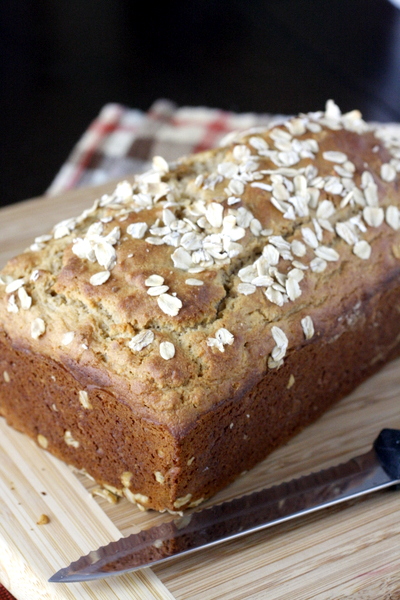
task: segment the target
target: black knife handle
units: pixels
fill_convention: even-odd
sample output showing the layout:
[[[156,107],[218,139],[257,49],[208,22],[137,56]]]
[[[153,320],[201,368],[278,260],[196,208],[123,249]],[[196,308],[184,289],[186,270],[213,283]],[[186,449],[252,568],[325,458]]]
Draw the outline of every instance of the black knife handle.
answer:
[[[400,480],[400,430],[386,428],[381,431],[374,443],[374,448],[382,467],[389,476],[394,480]]]

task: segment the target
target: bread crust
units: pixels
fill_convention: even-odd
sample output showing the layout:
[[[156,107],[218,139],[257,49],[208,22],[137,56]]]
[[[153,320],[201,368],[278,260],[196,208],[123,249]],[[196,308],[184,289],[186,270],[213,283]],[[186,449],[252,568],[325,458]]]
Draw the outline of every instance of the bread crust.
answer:
[[[123,181],[111,195],[100,199],[80,217],[59,224],[3,268],[0,301],[0,412],[12,426],[33,437],[44,448],[145,508],[176,511],[194,506],[224,487],[313,420],[398,353],[399,271],[400,267],[399,200],[400,143],[386,132],[369,127],[356,111],[344,115],[329,101],[325,111],[301,115],[269,130],[243,133],[224,147],[182,159],[171,165],[156,157],[152,171],[138,177],[133,185]]]

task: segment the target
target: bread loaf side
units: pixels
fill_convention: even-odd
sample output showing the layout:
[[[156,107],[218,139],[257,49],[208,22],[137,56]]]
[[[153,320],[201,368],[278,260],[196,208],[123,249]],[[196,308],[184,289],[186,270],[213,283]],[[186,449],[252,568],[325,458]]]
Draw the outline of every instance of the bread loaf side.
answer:
[[[5,266],[0,275],[0,412],[10,425],[31,436],[40,446],[96,479],[100,484],[147,509],[178,511],[197,505],[256,464],[399,353],[400,332],[400,197],[399,193],[400,143],[388,128],[368,125],[357,110],[343,115],[333,101],[328,101],[324,111],[303,114],[267,129],[237,133],[221,147],[170,163],[156,156],[151,170],[119,185],[76,218],[61,221]]]

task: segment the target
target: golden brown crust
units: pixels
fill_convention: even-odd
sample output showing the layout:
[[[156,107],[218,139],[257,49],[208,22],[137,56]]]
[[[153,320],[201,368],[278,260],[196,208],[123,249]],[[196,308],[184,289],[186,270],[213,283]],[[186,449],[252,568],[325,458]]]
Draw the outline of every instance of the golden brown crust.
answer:
[[[383,302],[388,290],[395,290],[400,266],[399,199],[400,144],[384,130],[371,129],[356,111],[343,116],[331,101],[324,112],[302,115],[270,130],[243,133],[227,146],[182,159],[172,166],[157,157],[152,170],[136,178],[133,186],[123,181],[110,196],[102,197],[81,216],[59,224],[4,268],[0,288],[0,322],[5,341],[1,357],[4,371],[10,376],[12,352],[34,364],[44,389],[52,368],[66,374],[64,383],[53,394],[73,393],[73,405],[91,419],[78,421],[72,407],[44,415],[38,405],[28,433],[48,437],[40,431],[41,425],[53,423],[54,431],[49,449],[92,473],[100,482],[119,487],[106,462],[102,474],[84,441],[90,427],[100,427],[102,406],[108,405],[111,422],[124,417],[123,435],[130,437],[129,419],[135,419],[137,446],[130,453],[144,464],[143,473],[130,481],[131,491],[147,496],[146,507],[177,509],[200,499],[202,492],[208,496],[241,472],[225,465],[226,477],[216,468],[218,453],[231,453],[227,431],[223,443],[210,419],[237,412],[239,425],[245,432],[246,414],[240,410],[252,397],[265,421],[262,396],[281,389],[282,396],[304,394],[307,377],[298,374],[313,354],[318,369],[326,370],[326,345],[345,343],[344,353],[357,348],[362,335],[361,323],[383,327],[386,311]],[[236,450],[248,467],[334,401],[372,371],[364,354],[361,374],[354,364],[353,375],[344,378],[343,388],[311,410],[305,397],[298,411],[272,409],[271,432],[280,432],[273,443],[261,444],[259,453],[241,441]],[[158,440],[165,442],[170,462],[157,469],[157,460],[144,457],[144,422],[152,422],[152,456]],[[195,449],[215,466],[207,482],[194,463],[186,465]],[[119,444],[115,455],[117,479],[134,467],[126,465],[126,453]],[[0,397],[0,410],[20,429],[20,420],[8,403],[6,390]],[[398,333],[394,330],[385,337],[386,352],[380,349],[374,365],[390,356]],[[98,429],[98,443],[109,446],[102,429]],[[370,308],[375,302],[383,315],[378,317]],[[83,445],[75,446],[76,427]],[[162,479],[163,494],[154,492]],[[4,380],[1,388],[9,390],[11,382]],[[93,398],[93,389],[104,390]],[[289,375],[295,378],[287,389]]]

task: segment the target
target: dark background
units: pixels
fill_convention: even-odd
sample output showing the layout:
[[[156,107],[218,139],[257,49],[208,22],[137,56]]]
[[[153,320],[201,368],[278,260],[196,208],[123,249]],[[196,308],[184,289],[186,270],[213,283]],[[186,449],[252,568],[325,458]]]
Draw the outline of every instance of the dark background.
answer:
[[[242,112],[252,111],[290,114],[323,109],[327,98],[333,98],[344,112],[358,107],[366,120],[400,121],[400,10],[387,0],[196,0],[160,2],[132,2],[121,0],[0,0],[0,121],[1,143],[0,168],[0,204],[8,204],[44,193],[74,145],[105,103],[116,102],[146,111],[157,98],[168,98],[180,105],[200,105]]]

